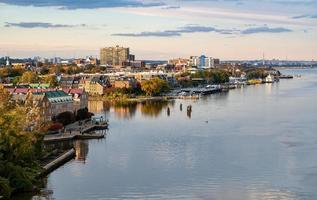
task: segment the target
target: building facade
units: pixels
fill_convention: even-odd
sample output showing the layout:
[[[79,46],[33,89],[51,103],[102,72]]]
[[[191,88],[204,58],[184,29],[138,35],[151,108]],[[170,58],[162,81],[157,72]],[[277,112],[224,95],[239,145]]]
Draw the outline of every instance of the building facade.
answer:
[[[215,59],[211,58],[213,57],[208,57],[204,55],[199,56],[201,57],[195,56],[191,56],[190,61],[191,59],[191,64],[193,67],[197,67],[199,69],[214,68],[215,66]]]
[[[37,102],[38,106],[40,107],[42,118],[44,122],[48,122],[50,121],[59,114],[65,112],[73,112],[73,101],[72,96],[67,94],[64,91],[58,90],[54,91],[44,92],[38,92],[32,93],[32,97],[34,102]]]
[[[100,63],[101,65],[114,66],[112,67],[119,66],[124,66],[124,63],[130,60],[130,52],[129,48],[121,47],[117,46],[115,47],[110,47],[102,48],[100,51]]]
[[[92,77],[88,80],[85,81],[85,85],[84,87],[85,91],[92,95],[103,95],[105,93],[105,89],[106,89],[111,86],[110,82],[109,77],[105,76],[96,76]]]
[[[81,109],[88,108],[88,95],[86,91],[82,89],[63,89],[63,91],[67,94],[72,96],[73,100],[73,110],[76,112]]]

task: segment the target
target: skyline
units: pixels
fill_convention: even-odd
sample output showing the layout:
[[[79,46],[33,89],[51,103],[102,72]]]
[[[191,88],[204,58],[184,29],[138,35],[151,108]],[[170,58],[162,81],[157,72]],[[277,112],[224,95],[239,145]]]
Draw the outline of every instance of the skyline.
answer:
[[[118,45],[130,47],[132,54],[136,55],[138,59],[154,59],[158,60],[204,54],[224,60],[249,60],[261,58],[264,52],[266,59],[317,60],[317,14],[317,1],[309,0],[265,0],[261,2],[253,2],[249,0],[208,0],[198,1],[194,0],[174,1],[138,1],[134,0],[104,1],[100,0],[71,2],[63,0],[49,2],[43,2],[39,0],[24,1],[20,0],[0,0],[0,45],[0,55],[16,57],[31,57],[35,56],[54,57],[79,57],[87,55],[98,55],[101,47]]]

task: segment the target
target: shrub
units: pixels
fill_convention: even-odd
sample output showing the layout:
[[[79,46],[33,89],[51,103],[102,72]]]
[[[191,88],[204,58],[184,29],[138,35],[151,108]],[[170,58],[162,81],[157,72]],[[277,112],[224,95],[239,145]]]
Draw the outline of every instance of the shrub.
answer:
[[[77,111],[76,120],[81,120],[90,119],[92,116],[92,112],[91,114],[88,110],[88,108],[82,108],[84,109],[80,109]]]
[[[57,123],[59,122],[55,123],[49,126],[48,130],[51,131],[57,131],[63,128],[64,127],[62,123]]]
[[[61,123],[65,126],[67,125],[75,122],[75,117],[73,113],[68,111],[69,112],[64,112],[59,114],[58,116],[57,114],[56,120],[57,122]]]
[[[9,182],[10,187],[12,188],[14,192],[25,192],[32,191],[33,187],[32,179],[31,179],[30,175],[28,175],[25,169],[20,166],[16,165],[15,165],[12,163],[5,163],[3,167],[2,167],[0,171],[0,175],[7,178]]]
[[[0,178],[0,196],[3,196],[4,199],[9,199],[11,195],[12,190],[11,189],[9,180],[5,178],[1,177]]]

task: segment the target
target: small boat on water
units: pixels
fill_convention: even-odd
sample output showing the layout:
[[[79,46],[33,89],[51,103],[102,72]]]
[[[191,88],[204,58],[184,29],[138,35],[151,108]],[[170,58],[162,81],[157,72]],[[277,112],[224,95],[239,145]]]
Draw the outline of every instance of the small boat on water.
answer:
[[[202,95],[206,95],[218,93],[222,91],[221,86],[219,85],[207,85],[206,87],[195,90],[192,92],[197,93]]]
[[[274,83],[274,77],[273,77],[269,74],[265,79],[263,82],[266,83]]]
[[[291,75],[281,75],[277,78],[282,79],[292,79],[295,77]]]
[[[177,96],[181,98],[196,98],[202,95],[207,95],[221,92],[222,90],[221,86],[219,85],[208,85],[204,87],[192,88],[182,89],[181,91],[177,93]]]
[[[199,99],[199,94],[196,94],[189,90],[184,90],[179,93],[178,94],[178,98],[181,99]]]

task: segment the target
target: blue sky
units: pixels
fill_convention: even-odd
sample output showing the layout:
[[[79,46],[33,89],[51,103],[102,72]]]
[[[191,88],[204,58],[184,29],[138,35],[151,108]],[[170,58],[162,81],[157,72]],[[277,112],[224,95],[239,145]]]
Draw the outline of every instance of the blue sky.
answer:
[[[117,44],[121,46],[129,46],[138,59],[165,59],[203,54],[224,59],[252,59],[261,58],[264,52],[268,59],[274,58],[299,60],[317,60],[317,0],[264,0],[260,1],[248,0],[165,0],[158,1],[144,0],[61,0],[46,1],[39,0],[0,0],[0,56],[7,55],[14,57],[28,57],[37,55],[49,57],[57,56],[64,57],[79,57],[87,55],[98,55],[99,49],[104,46],[112,46]]]

